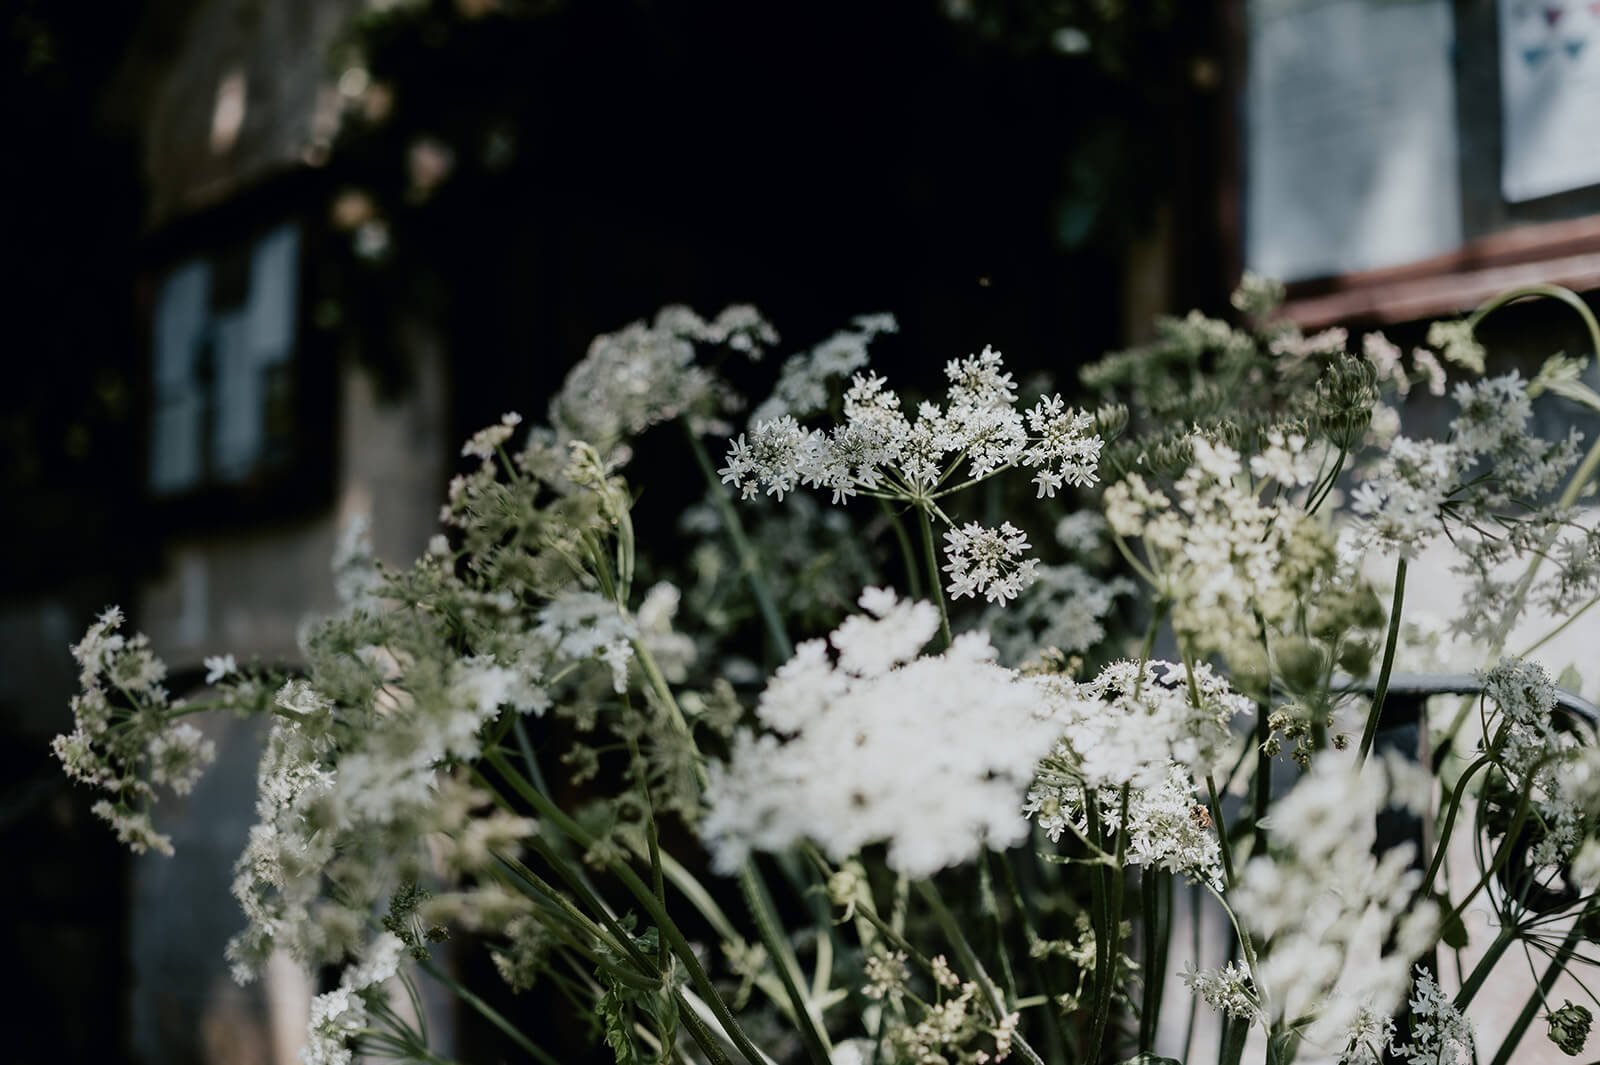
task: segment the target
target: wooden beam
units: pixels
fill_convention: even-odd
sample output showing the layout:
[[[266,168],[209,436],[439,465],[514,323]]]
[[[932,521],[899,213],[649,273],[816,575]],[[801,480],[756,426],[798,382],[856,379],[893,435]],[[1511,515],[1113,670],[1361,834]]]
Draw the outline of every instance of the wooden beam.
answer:
[[[1388,324],[1462,313],[1510,287],[1536,283],[1558,284],[1581,292],[1600,288],[1600,215],[1560,222],[1520,227],[1471,241],[1453,252],[1399,266],[1289,284],[1284,314],[1308,330],[1336,324]]]

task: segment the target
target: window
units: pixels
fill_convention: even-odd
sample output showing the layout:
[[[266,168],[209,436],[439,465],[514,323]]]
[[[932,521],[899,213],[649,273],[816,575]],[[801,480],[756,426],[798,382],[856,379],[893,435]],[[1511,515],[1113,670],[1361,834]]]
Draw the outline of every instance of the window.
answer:
[[[293,459],[295,423],[293,373],[299,331],[300,230],[289,221],[209,255],[188,257],[173,266],[158,280],[152,334],[153,358],[149,485],[157,498],[187,496],[209,489],[248,484],[283,471]]]

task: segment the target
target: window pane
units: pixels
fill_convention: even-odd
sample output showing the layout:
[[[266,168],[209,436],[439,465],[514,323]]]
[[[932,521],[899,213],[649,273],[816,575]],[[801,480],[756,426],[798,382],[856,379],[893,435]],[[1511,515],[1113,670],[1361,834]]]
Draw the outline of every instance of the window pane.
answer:
[[[201,376],[203,370],[201,356],[206,337],[210,283],[209,266],[202,261],[191,261],[175,269],[162,283],[158,296],[154,325],[153,415],[150,460],[150,484],[156,494],[171,494],[190,488],[200,480],[203,468],[201,449],[206,397]]]

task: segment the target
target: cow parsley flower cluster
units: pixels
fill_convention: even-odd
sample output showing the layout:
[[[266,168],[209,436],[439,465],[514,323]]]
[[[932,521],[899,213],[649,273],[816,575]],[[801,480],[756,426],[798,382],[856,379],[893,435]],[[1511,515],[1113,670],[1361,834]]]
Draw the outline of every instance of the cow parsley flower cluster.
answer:
[[[728,763],[712,765],[708,809],[701,830],[720,869],[734,870],[752,850],[780,851],[809,838],[835,859],[848,858],[868,843],[886,842],[889,866],[908,876],[922,877],[976,856],[983,847],[1009,847],[1024,839],[1028,825],[1019,811],[1028,780],[1058,731],[1037,685],[996,663],[993,649],[983,634],[964,634],[940,655],[917,656],[938,630],[938,613],[929,603],[903,603],[888,589],[868,589],[859,600],[864,613],[848,618],[828,639],[804,642],[763,691],[756,713],[773,733],[740,732]]]
[[[214,744],[191,724],[177,720],[186,710],[180,705],[172,705],[164,685],[166,666],[153,652],[143,633],[128,637],[120,632],[125,618],[119,608],[106,609],[71,651],[79,666],[80,692],[72,698],[74,729],[53,739],[52,749],[69,777],[106,794],[91,807],[94,814],[114,827],[119,840],[139,854],[149,850],[171,854],[171,839],[155,829],[149,814],[159,785],[178,795],[187,795],[215,756]]]
[[[1034,559],[1023,559],[1023,554],[1030,546],[1025,533],[1007,521],[996,529],[987,529],[974,521],[945,532],[947,562],[944,568],[950,575],[949,591],[952,599],[983,594],[989,602],[1003,604],[1016,598],[1036,577],[1038,562]]]
[[[1371,1024],[1365,1011],[1391,1012],[1405,994],[1413,961],[1432,944],[1437,933],[1438,908],[1431,900],[1413,900],[1423,874],[1413,866],[1415,847],[1404,843],[1376,856],[1377,814],[1392,806],[1415,813],[1425,812],[1431,800],[1431,779],[1423,769],[1394,758],[1358,763],[1346,753],[1328,749],[1315,757],[1303,779],[1273,806],[1267,825],[1267,853],[1253,855],[1243,868],[1228,901],[1255,942],[1254,980],[1269,1023],[1293,1022],[1312,1044],[1336,1053],[1348,1045],[1354,1026]]]
[[[835,385],[848,379],[868,365],[870,345],[877,336],[898,332],[898,324],[891,314],[858,315],[852,322],[852,328],[839,331],[810,350],[790,357],[783,365],[772,393],[750,416],[751,425],[775,421],[785,415],[803,418],[823,413],[827,408]]]
[[[1492,526],[1525,514],[1543,494],[1550,492],[1577,461],[1581,434],[1575,428],[1559,441],[1548,441],[1528,431],[1532,411],[1526,383],[1514,372],[1474,383],[1458,383],[1453,394],[1458,410],[1447,441],[1421,441],[1399,436],[1351,496],[1352,512],[1359,518],[1365,545],[1412,557],[1447,527]]]
[[[1127,864],[1175,873],[1220,891],[1224,885],[1220,846],[1209,810],[1198,794],[1189,771],[1174,762],[1162,780],[1153,786],[1130,788],[1125,821],[1122,816],[1118,788],[1103,785],[1095,794],[1105,830],[1123,836]],[[1058,842],[1067,829],[1082,838],[1087,828],[1083,784],[1047,761],[1028,794],[1024,812],[1033,817],[1052,842]]]
[[[663,308],[651,323],[635,322],[616,332],[595,337],[585,357],[571,370],[550,406],[549,421],[556,448],[574,440],[586,442],[608,457],[625,462],[628,441],[654,425],[688,415],[711,424],[728,405],[728,390],[711,369],[697,362],[695,344],[724,345],[755,359],[779,339],[775,331],[752,306],[733,305],[708,322],[682,305]]]
[[[1151,565],[1171,603],[1173,627],[1194,649],[1230,652],[1259,643],[1259,615],[1270,624],[1293,615],[1312,587],[1329,576],[1333,563],[1332,538],[1326,527],[1286,496],[1267,503],[1245,482],[1242,454],[1227,445],[1195,435],[1186,440],[1193,459],[1174,486],[1172,496],[1150,486],[1141,475],[1132,474],[1105,490],[1106,515],[1116,535],[1140,539],[1150,556]],[[1294,466],[1295,458],[1286,451],[1278,465]]]
[[[1394,1049],[1397,1059],[1410,1065],[1466,1065],[1475,1060],[1475,1043],[1471,1026],[1456,1008],[1451,996],[1444,993],[1428,970],[1418,965],[1410,1003],[1412,1040]]]
[[[948,491],[944,484],[965,461],[968,479],[977,480],[1017,465],[1035,469],[1040,498],[1066,485],[1093,486],[1102,443],[1090,414],[1066,407],[1058,395],[1044,398],[1024,413],[1016,408],[1017,388],[999,353],[986,347],[981,353],[947,363],[948,387],[944,407],[923,402],[913,420],[902,411],[902,400],[877,373],[856,374],[843,398],[844,422],[829,431],[805,428],[790,414],[755,423],[732,442],[720,477],[749,499],[764,491],[779,498],[803,485],[830,491],[836,503],[856,494],[920,501]]]
[[[1600,886],[1600,751],[1542,666],[1511,657],[1480,673],[1479,715],[1425,721],[1437,764],[1392,749],[1417,617],[1402,610],[1406,563],[1442,532],[1455,539],[1470,586],[1458,628],[1502,655],[1508,623],[1534,603],[1569,621],[1600,591],[1600,534],[1574,509],[1600,462],[1597,447],[1552,504],[1580,441],[1530,432],[1538,394],[1600,409],[1577,360],[1553,359],[1530,385],[1514,374],[1457,384],[1447,439],[1404,438],[1386,397],[1447,388],[1440,356],[1368,335],[1357,357],[1343,328],[1309,335],[1273,312],[1282,287],[1248,277],[1234,303],[1249,319],[1168,318],[1149,346],[1108,356],[1081,374],[1103,401],[1091,416],[1040,385],[1021,389],[993,349],[947,363],[939,401],[908,404],[871,367],[872,344],[896,323],[870,315],[785,363],[717,472],[701,440],[746,406],[705,349],[757,358],[777,335],[751,307],[705,319],[679,307],[597,339],[537,427],[511,413],[469,438],[427,551],[407,568],[380,564],[361,521],[340,535],[333,576],[341,607],[302,631],[301,664],[270,670],[223,653],[183,664],[195,698],[169,697],[164,663],[109,610],[74,648],[82,687],[55,751],[70,777],[100,792],[94,808],[135,851],[171,850],[150,817],[157,794],[190,795],[213,752],[200,712],[220,709],[266,718],[253,824],[233,874],[244,925],[227,950],[236,980],[250,981],[272,954],[341,976],[309,1004],[308,1065],[352,1065],[360,1056],[440,1060],[392,1001],[396,982],[416,1001],[407,959],[431,971],[490,972],[454,954],[485,948],[511,993],[556,993],[587,1012],[618,1061],[944,1062],[1166,1060],[1165,975],[1226,1016],[1230,1048],[1258,1028],[1276,1065],[1303,1053],[1346,1065],[1473,1060],[1466,1009],[1501,948],[1521,940],[1565,969],[1593,961],[1580,947]],[[622,472],[643,433],[674,420],[710,494],[640,510]],[[1460,915],[1485,900],[1500,912],[1501,936],[1453,1000],[1417,961],[1456,939]],[[1173,899],[1224,913],[1231,958],[1173,956]],[[1428,335],[1447,361],[1482,374],[1476,322],[1493,307]],[[1587,1010],[1546,1005],[1552,1041],[1577,1054],[1589,1031]],[[1376,550],[1400,555],[1390,609],[1362,574]],[[533,1058],[565,1060],[512,1018],[497,1014],[496,1028]],[[1095,487],[1103,461],[1109,485],[1099,506],[1056,502],[1062,489]],[[829,507],[800,488],[878,500],[873,508]],[[1054,528],[1058,560],[1035,557],[1027,532]],[[979,508],[967,489],[1020,468],[1033,485],[992,483]],[[1394,846],[1378,821],[1434,826]],[[1446,857],[1471,852],[1479,873],[1460,879]],[[477,1009],[486,998],[445,982]]]
[[[370,1024],[367,996],[381,989],[398,971],[404,944],[396,935],[385,932],[366,947],[364,960],[345,969],[337,988],[312,999],[307,1044],[300,1056],[305,1065],[350,1065],[356,1059],[352,1044],[359,1040]]]
[[[1224,678],[1203,663],[1191,667],[1167,662],[1121,660],[1110,664],[1089,682],[1076,682],[1053,677],[1044,681],[1056,698],[1061,737],[1052,760],[1090,788],[1117,787],[1131,783],[1141,787],[1159,787],[1166,783],[1173,765],[1201,778],[1212,772],[1235,751],[1231,723],[1236,716],[1253,711],[1253,702],[1233,690]]]
[[[1489,670],[1480,673],[1486,699],[1498,709],[1497,719],[1489,722],[1484,736],[1497,750],[1499,762],[1519,791],[1526,791],[1538,816],[1539,836],[1531,856],[1536,864],[1547,867],[1566,859],[1581,842],[1583,815],[1575,790],[1568,785],[1577,752],[1576,737],[1555,728],[1556,688],[1548,673],[1537,663],[1508,657]]]

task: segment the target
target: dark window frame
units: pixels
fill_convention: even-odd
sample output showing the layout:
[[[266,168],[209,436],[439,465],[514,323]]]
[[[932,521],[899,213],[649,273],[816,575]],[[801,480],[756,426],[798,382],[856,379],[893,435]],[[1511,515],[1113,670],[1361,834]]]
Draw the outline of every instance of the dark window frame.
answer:
[[[311,515],[327,508],[333,501],[339,464],[338,351],[333,331],[317,327],[317,309],[326,292],[325,270],[331,239],[323,220],[327,183],[317,171],[293,171],[231,196],[226,202],[175,219],[143,238],[138,277],[142,419],[138,447],[142,494],[160,532],[186,534],[225,531]],[[197,258],[219,260],[249,255],[254,242],[288,222],[298,231],[295,312],[290,353],[282,365],[291,429],[271,442],[276,452],[238,480],[223,480],[204,468],[196,485],[170,493],[155,490],[152,458],[156,402],[156,317],[161,286],[172,271]],[[215,442],[205,439],[201,449],[209,456]]]

